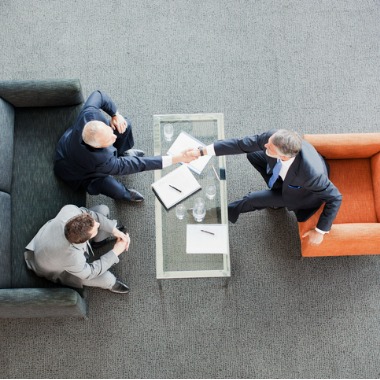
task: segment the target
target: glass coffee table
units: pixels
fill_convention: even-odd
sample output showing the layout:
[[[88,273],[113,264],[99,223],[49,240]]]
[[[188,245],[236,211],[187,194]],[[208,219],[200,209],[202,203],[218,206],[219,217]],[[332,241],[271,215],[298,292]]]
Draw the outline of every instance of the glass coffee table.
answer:
[[[230,259],[228,237],[227,192],[225,170],[225,158],[213,156],[200,174],[191,171],[202,187],[200,190],[181,202],[186,208],[185,217],[181,220],[176,217],[175,207],[167,210],[156,197],[155,202],[156,248],[156,269],[157,279],[212,277],[230,277]],[[179,134],[183,131],[189,134],[206,145],[212,144],[215,140],[224,138],[224,121],[223,114],[217,113],[213,114],[184,114],[154,115],[154,155],[165,155]],[[192,210],[195,199],[200,197],[204,199],[206,207],[206,216],[200,224],[225,225],[227,233],[227,254],[204,253],[190,254],[186,253],[186,233],[188,224],[197,224],[193,217]],[[154,181],[156,181],[176,168],[178,164],[154,172]],[[216,186],[216,196],[211,200],[206,197],[206,187],[213,184]],[[171,141],[167,141],[164,134],[164,127],[170,123],[173,127],[173,134]]]

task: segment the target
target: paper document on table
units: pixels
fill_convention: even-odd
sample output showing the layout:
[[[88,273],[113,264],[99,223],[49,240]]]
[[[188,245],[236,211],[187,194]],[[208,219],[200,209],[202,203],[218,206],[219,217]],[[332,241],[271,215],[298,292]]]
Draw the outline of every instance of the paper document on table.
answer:
[[[219,224],[187,224],[186,245],[186,253],[191,254],[229,254],[229,249],[228,226]]]
[[[178,136],[169,149],[167,153],[169,155],[174,155],[179,154],[185,150],[191,148],[196,149],[201,146],[205,148],[205,144],[204,144],[189,134],[182,131]],[[189,163],[183,163],[187,166],[192,170],[198,174],[200,174],[203,170],[211,158],[212,157],[206,155],[195,160]]]
[[[201,186],[187,166],[181,165],[152,184],[152,189],[157,197],[166,208],[169,209],[199,190]]]

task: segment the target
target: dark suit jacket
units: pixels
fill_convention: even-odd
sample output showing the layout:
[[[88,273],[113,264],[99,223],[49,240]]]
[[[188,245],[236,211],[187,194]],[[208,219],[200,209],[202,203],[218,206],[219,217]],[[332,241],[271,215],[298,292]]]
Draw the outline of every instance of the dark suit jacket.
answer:
[[[342,196],[339,191],[328,178],[328,171],[325,162],[312,145],[303,140],[302,148],[289,169],[282,186],[282,196],[288,209],[295,211],[298,221],[305,221],[318,210],[321,204],[325,202],[324,208],[317,225],[318,228],[324,231],[329,231],[339,209],[342,200]],[[264,146],[275,131],[273,130],[259,135],[250,136],[240,139],[231,139],[221,140],[214,143],[215,152],[217,156],[224,155],[247,153],[266,150]],[[276,159],[270,157],[265,155],[268,167],[266,171],[270,172],[276,163]]]
[[[89,97],[79,115],[74,125],[66,131],[59,141],[57,145],[54,170],[57,175],[77,188],[85,182],[95,178],[104,177],[110,175],[124,175],[149,170],[162,169],[162,159],[160,156],[152,157],[118,157],[116,148],[112,146],[105,148],[93,148],[82,141],[82,132],[86,123],[93,120],[102,121],[109,126],[109,122],[102,110],[111,116],[115,115],[117,111],[117,107],[106,93],[99,91],[95,91]]]

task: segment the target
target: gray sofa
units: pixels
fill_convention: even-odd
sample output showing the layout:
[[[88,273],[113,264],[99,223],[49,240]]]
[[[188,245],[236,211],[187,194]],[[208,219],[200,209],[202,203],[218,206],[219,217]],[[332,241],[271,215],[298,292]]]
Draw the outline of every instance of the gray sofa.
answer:
[[[0,81],[0,160],[1,164],[0,179],[0,318],[63,317],[85,317],[87,313],[87,304],[82,290],[74,289],[55,284],[37,276],[27,269],[24,259],[24,248],[44,223],[55,216],[63,205],[68,204],[85,205],[85,193],[74,192],[53,174],[53,159],[57,141],[66,129],[73,123],[81,108],[83,98],[79,80],[53,80],[51,81]]]

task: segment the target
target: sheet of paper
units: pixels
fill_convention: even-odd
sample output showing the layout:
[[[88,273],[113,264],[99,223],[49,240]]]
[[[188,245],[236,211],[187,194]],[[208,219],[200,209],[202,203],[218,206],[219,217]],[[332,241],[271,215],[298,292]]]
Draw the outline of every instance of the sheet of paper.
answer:
[[[160,199],[164,206],[169,209],[201,188],[199,183],[194,176],[186,166],[181,165],[154,183],[153,182],[152,187],[156,194]]]
[[[201,146],[204,147],[205,145],[201,142],[189,134],[185,132],[181,132],[173,143],[166,154],[170,155],[174,155],[178,154],[187,149],[191,148],[196,149]],[[211,158],[211,156],[203,156],[189,163],[183,163],[199,175],[203,170]]]
[[[186,245],[186,253],[191,254],[228,254],[229,251],[228,225],[212,224],[187,224]]]

